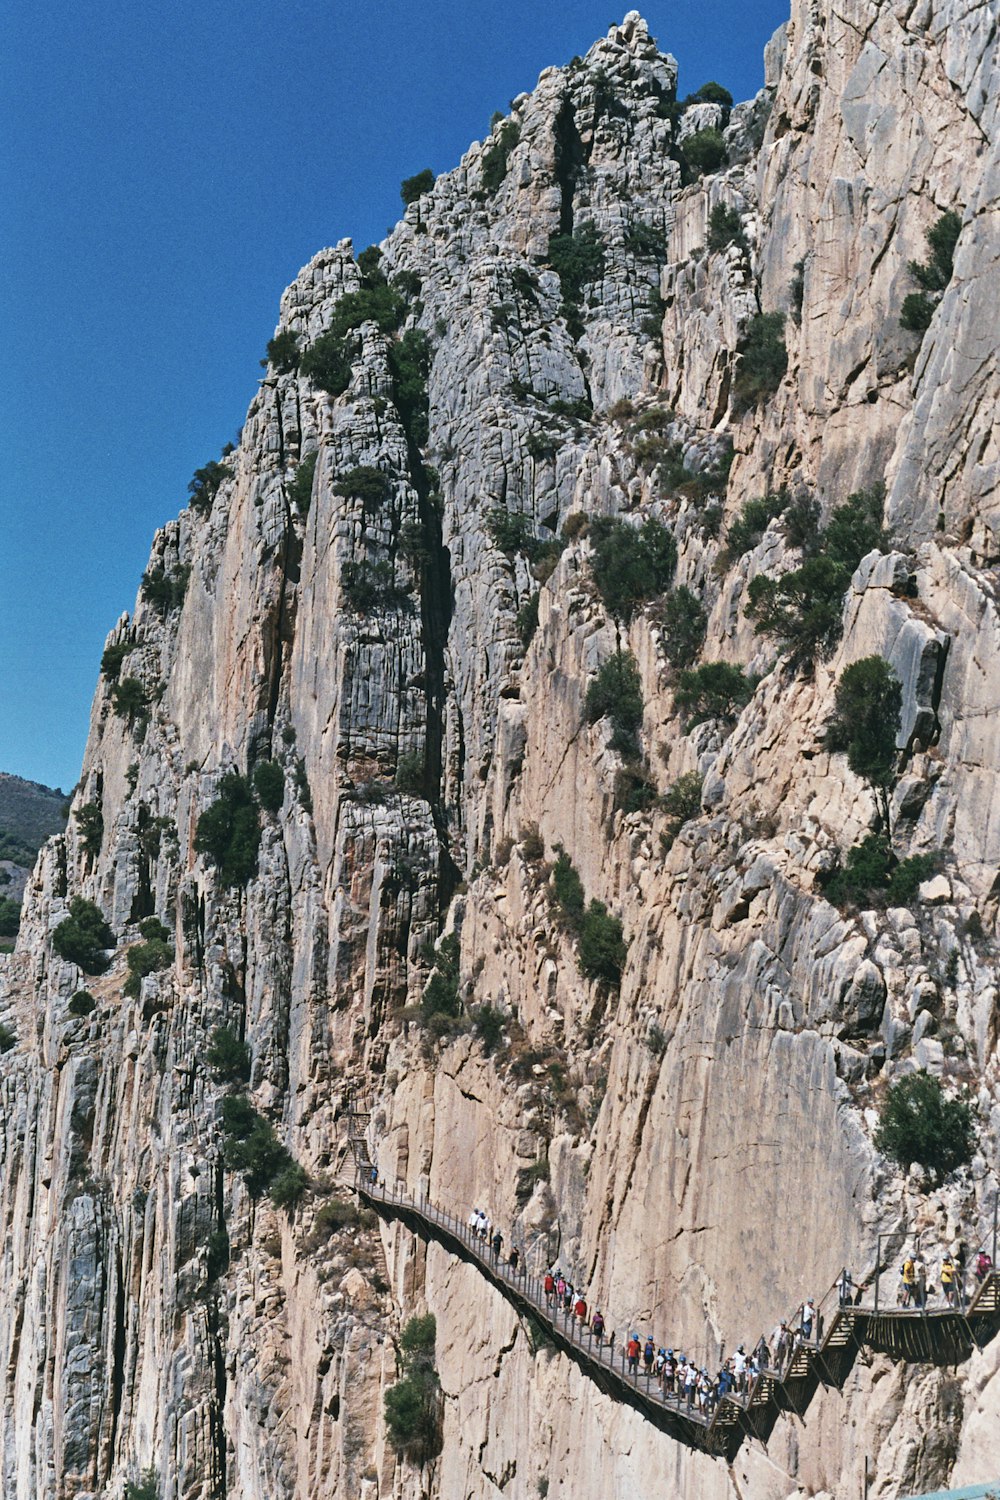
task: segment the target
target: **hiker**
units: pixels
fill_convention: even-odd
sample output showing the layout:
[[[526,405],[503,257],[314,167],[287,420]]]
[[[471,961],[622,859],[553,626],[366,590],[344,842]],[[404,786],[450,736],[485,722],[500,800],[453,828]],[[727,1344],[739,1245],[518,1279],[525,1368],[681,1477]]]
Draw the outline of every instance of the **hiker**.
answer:
[[[853,1279],[849,1270],[844,1266],[838,1283],[839,1291],[839,1306],[844,1307],[851,1306],[853,1298]]]
[[[591,1333],[599,1346],[603,1339],[605,1323],[602,1313],[598,1309],[594,1315],[591,1324]]]
[[[512,1273],[516,1275],[518,1269],[519,1253],[517,1246],[512,1246],[508,1258],[508,1264]]]
[[[981,1283],[989,1276],[993,1269],[993,1263],[990,1254],[982,1248],[977,1254],[974,1265],[974,1272],[977,1282]]]
[[[370,1174],[370,1180],[372,1185],[377,1185],[378,1181],[378,1170],[377,1165],[372,1164]]]
[[[791,1341],[790,1332],[786,1324],[782,1322],[779,1326],[778,1335],[775,1341],[775,1368],[780,1372],[789,1351]]]
[[[926,1309],[927,1295],[927,1269],[924,1261],[918,1252],[914,1259],[914,1294],[916,1306],[922,1311]]]
[[[735,1387],[739,1394],[743,1394],[747,1364],[744,1346],[740,1344],[731,1360],[734,1375]]]
[[[673,1349],[668,1349],[662,1371],[662,1388],[665,1395],[673,1395],[676,1367]]]
[[[574,1316],[579,1320],[581,1327],[586,1324],[587,1316],[587,1305],[586,1301],[581,1293],[577,1298],[573,1306],[573,1310]]]
[[[762,1334],[754,1353],[754,1359],[759,1369],[768,1368],[770,1365],[770,1352],[766,1340]]]
[[[690,1410],[693,1400],[697,1379],[697,1371],[693,1361],[688,1363],[685,1374],[685,1398],[688,1409]]]
[[[547,1306],[551,1306],[555,1293],[555,1279],[550,1269],[545,1275],[543,1285],[544,1294]]]
[[[909,1307],[914,1300],[915,1284],[915,1269],[913,1257],[908,1252],[904,1259],[901,1269],[901,1305],[905,1308]]]
[[[803,1341],[811,1341],[816,1313],[814,1302],[810,1297],[806,1302],[802,1310],[801,1321],[801,1330]]]
[[[468,1227],[470,1234],[474,1237],[478,1236],[479,1224],[479,1216],[480,1212],[477,1206],[471,1211],[468,1222]]]
[[[940,1265],[940,1277],[942,1292],[949,1307],[957,1307],[956,1292],[956,1272],[955,1265],[950,1252],[945,1252]]]
[[[563,1299],[563,1313],[568,1316],[572,1310],[574,1299],[574,1288],[571,1283],[567,1283]]]
[[[637,1372],[640,1353],[640,1344],[637,1335],[633,1333],[628,1342],[626,1351],[629,1374],[635,1375]]]
[[[652,1337],[648,1335],[643,1348],[643,1359],[644,1371],[647,1377],[651,1377],[653,1363],[655,1355],[655,1346]]]
[[[494,1259],[499,1260],[503,1242],[503,1235],[498,1229],[493,1233],[491,1242]]]
[[[557,1307],[562,1305],[566,1294],[567,1284],[560,1271],[557,1270],[556,1275],[555,1289],[557,1302]]]

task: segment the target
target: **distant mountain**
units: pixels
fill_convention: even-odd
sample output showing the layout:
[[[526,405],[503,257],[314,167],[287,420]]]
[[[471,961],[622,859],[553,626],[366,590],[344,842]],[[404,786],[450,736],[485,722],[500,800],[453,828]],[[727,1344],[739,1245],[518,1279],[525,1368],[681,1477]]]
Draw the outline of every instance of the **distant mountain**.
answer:
[[[47,838],[65,828],[67,793],[11,774],[0,772],[0,859],[31,866],[39,850]]]
[[[62,831],[66,823],[65,808],[68,796],[62,791],[0,771],[0,944],[16,934],[20,903],[25,884],[38,851],[49,836]]]

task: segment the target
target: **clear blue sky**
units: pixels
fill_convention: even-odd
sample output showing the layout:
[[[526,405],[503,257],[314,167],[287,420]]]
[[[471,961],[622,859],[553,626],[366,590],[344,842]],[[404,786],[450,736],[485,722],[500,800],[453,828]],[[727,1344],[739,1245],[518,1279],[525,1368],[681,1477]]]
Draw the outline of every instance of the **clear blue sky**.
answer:
[[[629,7],[589,1],[375,0],[349,7],[337,0],[178,0],[147,6],[132,0],[19,0],[4,7],[0,69],[4,143],[0,159],[0,281],[6,347],[0,392],[2,431],[0,586],[6,642],[0,725],[0,768],[68,789],[77,779],[103,639],[122,610],[131,609],[154,529],[182,507],[190,474],[236,434],[256,385],[259,358],[273,330],[281,291],[316,250],[350,234],[358,248],[381,238],[400,211],[399,181],[425,166],[446,171],[516,93],[532,88],[541,68],[584,52]],[[787,0],[651,0],[644,12],[662,48],[678,57],[684,93],[713,77],[744,99],[762,85],[762,45],[787,14]]]

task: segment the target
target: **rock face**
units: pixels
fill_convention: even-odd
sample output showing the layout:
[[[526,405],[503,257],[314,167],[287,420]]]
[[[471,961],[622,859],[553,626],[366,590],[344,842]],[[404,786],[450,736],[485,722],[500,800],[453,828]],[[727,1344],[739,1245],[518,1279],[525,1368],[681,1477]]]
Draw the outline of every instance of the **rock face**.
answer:
[[[724,1500],[858,1494],[865,1458],[886,1498],[996,1469],[1000,1400],[996,1343],[955,1372],[875,1361],[728,1468],[669,1440],[545,1348],[474,1272],[406,1231],[355,1215],[336,1183],[351,1173],[341,1107],[352,1090],[370,1091],[378,1166],[458,1213],[484,1204],[535,1268],[556,1257],[618,1330],[637,1321],[710,1361],[830,1286],[845,1263],[870,1282],[879,1232],[890,1249],[981,1242],[993,1222],[1000,1109],[994,932],[1000,847],[996,573],[997,35],[986,7],[796,4],[767,53],[768,87],[754,102],[677,117],[674,67],[633,12],[583,59],[545,72],[494,132],[407,210],[373,266],[346,241],[319,253],[283,296],[279,328],[305,347],[344,336],[336,396],[298,369],[269,366],[236,448],[188,510],[158,533],[135,611],[110,636],[76,806],[99,806],[103,828],[86,840],[78,820],[45,847],[30,881],[18,949],[2,970],[2,1018],[16,1042],[0,1059],[2,1483],[9,1500],[119,1496],[151,1468],[163,1500],[311,1500],[557,1494],[588,1500],[639,1489]],[[785,489],[826,518],[853,492],[885,483],[893,550],[860,558],[829,651],[798,667],[746,612],[750,581],[801,565],[792,526],[772,517],[742,549],[729,531],[747,501]],[[898,856],[935,853],[910,906],[841,911],[822,896],[823,879],[874,824],[873,798],[823,736],[843,667],[880,653],[903,684],[893,839]],[[665,605],[609,613],[594,582],[594,537],[581,516],[663,521],[677,542],[676,582],[699,596],[708,626],[700,657],[753,670],[745,697],[698,724],[676,703],[679,659]],[[921,1065],[970,1093],[979,1154],[940,1189],[920,1169],[904,1177],[874,1151],[871,1132],[885,1084]],[[433,1311],[443,1401],[441,1454],[422,1468],[392,1450],[382,1416],[402,1320]],[[619,987],[590,977],[545,865],[561,851],[622,926],[628,951]],[[228,885],[198,821],[235,782],[272,762],[254,873]],[[243,1091],[312,1183],[292,1208],[232,1170],[233,1102]],[[953,207],[963,217],[953,276],[921,341],[898,317],[929,224]],[[588,723],[587,686],[617,650],[633,653],[644,701],[636,755],[622,758],[608,719]],[[788,370],[764,400],[734,403],[751,318],[784,309]],[[88,978],[53,935],[77,895],[99,904],[118,944],[105,972]],[[720,125],[730,163],[688,183],[683,144]],[[228,1071],[208,1046],[224,1026],[248,1049]],[[740,233],[707,242],[716,206],[737,211]],[[173,956],[148,949],[153,915],[167,928]],[[701,778],[682,818],[667,792]]]

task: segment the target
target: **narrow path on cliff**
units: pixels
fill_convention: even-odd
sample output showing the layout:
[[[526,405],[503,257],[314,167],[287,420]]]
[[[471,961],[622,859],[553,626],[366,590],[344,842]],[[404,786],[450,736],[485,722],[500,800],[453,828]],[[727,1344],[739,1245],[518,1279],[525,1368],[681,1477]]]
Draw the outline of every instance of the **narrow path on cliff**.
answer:
[[[379,1179],[369,1152],[367,1134],[370,1112],[364,1104],[351,1104],[345,1110],[359,1196],[384,1217],[398,1219],[424,1238],[433,1238],[458,1257],[472,1265],[609,1396],[627,1402],[674,1439],[731,1462],[745,1437],[767,1440],[779,1416],[789,1412],[801,1418],[819,1385],[841,1387],[859,1352],[883,1353],[898,1361],[952,1366],[1000,1331],[1000,1276],[995,1269],[984,1278],[966,1308],[916,1309],[836,1306],[826,1320],[818,1313],[811,1338],[794,1343],[780,1369],[765,1364],[741,1392],[734,1389],[717,1396],[704,1410],[678,1393],[662,1391],[654,1375],[638,1367],[629,1371],[625,1343],[594,1336],[587,1325],[569,1312],[549,1305],[541,1278],[506,1263],[463,1220],[405,1188]]]

